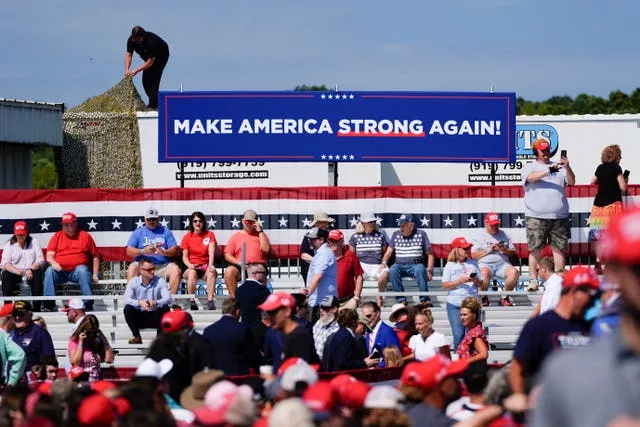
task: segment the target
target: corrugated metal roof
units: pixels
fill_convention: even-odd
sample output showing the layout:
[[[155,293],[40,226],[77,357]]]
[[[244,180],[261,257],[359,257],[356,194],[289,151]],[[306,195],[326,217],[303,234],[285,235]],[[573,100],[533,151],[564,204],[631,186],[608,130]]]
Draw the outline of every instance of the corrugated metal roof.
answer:
[[[0,103],[21,104],[28,106],[34,105],[47,106],[56,107],[60,108],[60,107],[64,108],[64,103],[45,102],[41,101],[23,100],[12,99],[4,98],[0,98]]]
[[[32,144],[62,146],[63,140],[63,120],[64,104],[32,101],[25,101],[0,98],[0,141],[5,142],[23,144]]]

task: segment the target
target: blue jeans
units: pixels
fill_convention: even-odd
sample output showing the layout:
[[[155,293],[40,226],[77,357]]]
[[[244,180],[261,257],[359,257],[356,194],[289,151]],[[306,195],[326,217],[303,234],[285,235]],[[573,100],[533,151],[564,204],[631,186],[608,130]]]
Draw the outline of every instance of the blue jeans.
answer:
[[[55,284],[60,283],[64,283],[69,281],[79,283],[82,296],[83,295],[92,295],[92,291],[91,287],[92,281],[92,275],[89,269],[86,265],[78,265],[71,272],[63,271],[58,272],[49,266],[46,270],[44,280],[44,296],[55,296]],[[85,305],[91,305],[92,301],[85,301]]]
[[[460,307],[447,302],[446,307],[447,312],[447,316],[449,321],[453,336],[454,352],[457,347],[463,338],[465,334],[465,329],[460,318]]]
[[[389,271],[389,277],[391,281],[394,292],[404,292],[404,288],[402,282],[402,277],[414,277],[417,281],[419,290],[422,292],[428,292],[428,283],[426,275],[426,268],[424,264],[396,264],[392,265]],[[407,298],[399,296],[395,298],[397,302],[405,302]],[[430,301],[430,298],[426,296],[420,296],[420,302]]]

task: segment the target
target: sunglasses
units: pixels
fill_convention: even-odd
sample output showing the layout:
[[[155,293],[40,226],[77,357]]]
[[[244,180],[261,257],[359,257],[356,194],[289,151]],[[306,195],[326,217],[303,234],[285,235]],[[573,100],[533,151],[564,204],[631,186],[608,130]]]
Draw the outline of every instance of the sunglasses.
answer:
[[[198,219],[193,219],[192,222],[192,223],[196,224],[194,223],[202,223],[205,221]]]
[[[376,313],[370,313],[372,314],[364,315],[365,318],[370,319],[374,317]]]
[[[158,218],[145,218],[145,221],[151,222],[155,222],[158,221]]]
[[[154,267],[150,267],[152,268],[140,268],[140,270],[145,271],[154,271],[157,269]]]

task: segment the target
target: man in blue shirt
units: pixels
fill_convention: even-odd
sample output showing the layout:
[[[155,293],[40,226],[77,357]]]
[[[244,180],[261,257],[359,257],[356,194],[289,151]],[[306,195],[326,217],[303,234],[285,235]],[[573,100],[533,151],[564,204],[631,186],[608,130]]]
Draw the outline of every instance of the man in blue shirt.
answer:
[[[142,258],[139,262],[139,275],[130,280],[126,286],[124,298],[125,305],[124,310],[125,319],[132,333],[133,337],[129,340],[129,344],[141,344],[142,340],[140,334],[140,329],[149,328],[160,330],[161,319],[164,313],[168,312],[172,303],[172,298],[166,283],[164,279],[155,275],[155,266],[152,260],[148,258]]]
[[[404,292],[402,277],[414,277],[421,292],[428,292],[428,280],[432,279],[435,258],[426,232],[416,229],[414,219],[411,214],[403,214],[397,221],[400,228],[392,234],[387,250],[383,257],[382,263],[387,266],[391,257],[395,253],[395,264],[389,269],[389,275],[394,291],[399,292]],[[429,297],[421,296],[419,300],[428,306],[432,306]],[[407,297],[396,297],[396,302],[405,302]]]
[[[328,246],[327,242],[329,231],[314,226],[306,235],[315,251],[313,259],[310,265],[306,283],[309,285],[300,292],[308,296],[308,305],[312,307],[311,316],[311,322],[315,323],[318,319],[320,315],[320,305],[324,298],[328,296],[335,296],[337,299],[337,261],[333,252]]]
[[[126,254],[135,260],[130,265],[127,272],[127,280],[130,281],[139,274],[138,269],[138,263],[142,257],[148,257],[156,267],[155,274],[168,282],[172,295],[177,293],[181,278],[181,272],[179,267],[174,263],[169,261],[178,254],[179,250],[176,239],[171,231],[164,226],[159,224],[159,214],[156,208],[151,207],[146,209],[145,214],[145,225],[138,228],[132,233],[127,243]]]
[[[17,301],[14,305],[12,314],[15,321],[15,327],[10,333],[10,338],[24,350],[26,357],[25,373],[29,373],[34,365],[39,364],[41,355],[47,355],[55,357],[55,352],[51,336],[46,329],[34,323],[32,319],[33,316],[31,304],[27,301]]]

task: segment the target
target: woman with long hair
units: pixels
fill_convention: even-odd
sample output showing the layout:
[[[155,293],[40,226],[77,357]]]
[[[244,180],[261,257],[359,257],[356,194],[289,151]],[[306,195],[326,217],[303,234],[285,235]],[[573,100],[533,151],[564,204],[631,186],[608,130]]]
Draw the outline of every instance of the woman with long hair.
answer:
[[[468,297],[463,300],[460,309],[460,316],[461,322],[466,331],[465,336],[457,347],[456,352],[460,359],[468,359],[469,363],[480,361],[487,362],[489,345],[480,317],[481,305],[476,297]]]
[[[98,318],[94,315],[89,314],[84,317],[71,337],[68,346],[69,359],[72,366],[78,366],[83,368],[85,372],[89,372],[89,381],[101,380],[101,363],[113,363],[114,359],[114,353],[107,339],[100,329]]]
[[[466,241],[465,237],[458,237],[451,242],[452,248],[447,259],[447,263],[443,269],[442,280],[443,289],[448,290],[447,303],[447,315],[452,330],[454,341],[454,348],[457,348],[464,335],[465,331],[460,319],[460,307],[464,298],[472,296],[477,297],[478,293],[478,289],[482,284],[480,277],[480,272],[477,263],[470,256],[472,244]]]
[[[420,312],[416,313],[414,323],[418,333],[410,338],[409,342],[409,346],[412,351],[412,353],[404,358],[407,361],[412,360],[423,361],[429,359],[437,354],[450,358],[450,351],[445,335],[435,331],[433,327],[434,320],[431,310],[427,308]]]
[[[43,292],[42,269],[45,262],[42,249],[38,241],[30,235],[26,221],[17,221],[14,225],[14,233],[4,247],[0,261],[0,269],[2,269],[2,290],[3,296],[7,297],[15,295],[19,290],[19,285],[25,278],[27,283],[31,288],[32,295],[37,296],[42,296]],[[34,311],[40,311],[41,301],[33,301],[33,305]]]
[[[202,278],[206,281],[207,287],[207,296],[208,300],[207,307],[210,310],[215,310],[215,285],[217,276],[217,272],[214,265],[217,248],[217,241],[214,233],[207,229],[207,223],[203,213],[197,211],[190,214],[189,221],[188,231],[184,236],[180,245],[182,252],[183,263],[187,268],[183,275],[187,283],[187,292],[190,294],[195,294],[197,281]],[[197,310],[198,306],[195,300],[191,300],[191,310]]]

